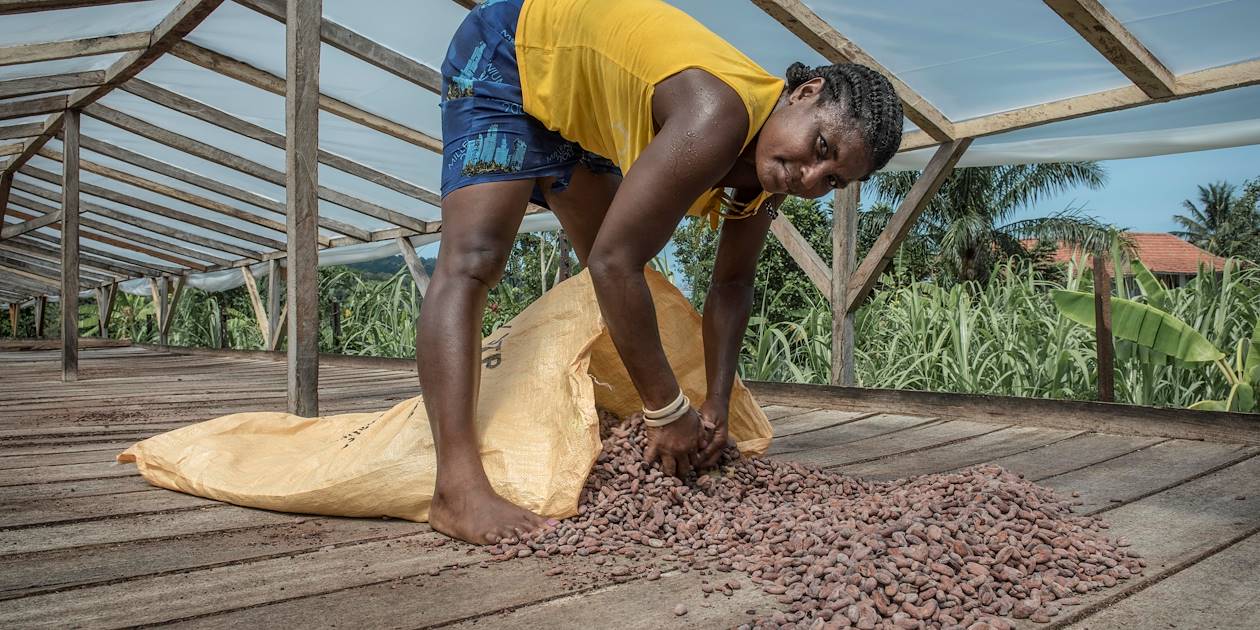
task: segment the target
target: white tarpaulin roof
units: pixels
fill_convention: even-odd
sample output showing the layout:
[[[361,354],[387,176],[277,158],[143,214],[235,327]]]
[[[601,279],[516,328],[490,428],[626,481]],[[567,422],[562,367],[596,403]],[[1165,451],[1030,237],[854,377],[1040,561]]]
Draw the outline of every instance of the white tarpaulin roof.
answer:
[[[775,18],[783,12],[816,14],[823,47],[846,41],[876,61],[913,92],[912,99],[961,137],[978,136],[959,165],[1135,157],[1260,143],[1260,36],[1260,0],[1102,0],[1101,5],[1176,81],[1174,100],[1134,107],[1148,100],[1125,74],[1050,7],[1079,4],[1063,0],[975,0],[962,4],[923,0],[808,0],[669,0],[779,75],[794,60],[817,66],[837,57],[819,52]],[[284,172],[284,149],[153,101],[142,88],[151,85],[274,135],[285,133],[284,96],[204,67],[235,62],[239,72],[285,75],[285,26],[249,5],[283,7],[280,0],[223,1],[175,48],[83,111],[81,160],[235,209],[232,215],[85,167],[81,181],[125,196],[106,198],[85,189],[83,239],[93,256],[140,266],[152,274],[193,271],[191,285],[216,290],[240,284],[238,268],[275,256],[274,242],[284,242],[283,186],[161,141],[139,128],[125,129],[111,111],[247,160],[266,170]],[[324,0],[324,18],[383,48],[396,61],[394,73],[329,44],[327,24],[321,53],[320,92],[374,118],[368,125],[328,111],[320,112],[320,148],[364,167],[371,179],[322,164],[319,185],[397,215],[372,217],[339,201],[320,200],[321,236],[328,239],[320,263],[364,260],[398,253],[394,237],[437,231],[440,157],[416,138],[440,139],[438,97],[421,79],[397,68],[440,68],[448,39],[468,10],[453,0]],[[181,0],[149,0],[0,15],[0,49],[14,50],[24,45],[152,31]],[[54,138],[17,170],[5,225],[16,224],[58,206],[59,181],[38,176],[40,171],[60,175],[61,143]],[[995,134],[989,120],[1052,104],[1101,94],[1123,109],[1036,126],[996,121],[1013,131]],[[0,96],[6,81],[110,69],[128,54],[112,53],[0,65]],[[922,168],[939,142],[907,121],[906,148],[888,168]],[[46,227],[0,244],[0,255],[35,263],[30,246],[56,250],[57,228]],[[41,293],[5,270],[0,301]],[[153,170],[153,160],[217,182],[216,190]],[[7,167],[36,137],[12,131],[0,144],[15,147],[0,159]],[[0,106],[74,92],[73,88],[1,97]],[[208,227],[144,209],[145,203],[214,222]],[[47,114],[4,119],[0,129],[47,122]],[[554,229],[558,224],[545,212],[526,221],[525,229]],[[178,236],[153,230],[154,223],[178,230]],[[1081,100],[1082,111],[1103,106]],[[141,281],[123,289],[148,291]],[[103,273],[113,279],[141,274]],[[416,237],[415,246],[438,238]],[[337,226],[356,227],[355,237]]]

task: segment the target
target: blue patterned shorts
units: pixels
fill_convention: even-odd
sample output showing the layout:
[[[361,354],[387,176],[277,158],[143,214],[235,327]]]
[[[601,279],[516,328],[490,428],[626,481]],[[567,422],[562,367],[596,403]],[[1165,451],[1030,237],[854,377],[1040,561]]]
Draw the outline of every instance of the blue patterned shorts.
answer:
[[[567,140],[524,112],[519,73],[515,50],[515,36],[522,0],[486,0],[468,14],[452,38],[442,69],[442,135],[444,144],[441,192],[443,197],[456,189],[483,182],[556,177],[552,189],[558,191],[567,187],[575,165],[580,164],[597,173],[621,173],[616,165],[607,159],[584,150],[576,143]],[[546,207],[541,189],[536,186],[531,200]]]

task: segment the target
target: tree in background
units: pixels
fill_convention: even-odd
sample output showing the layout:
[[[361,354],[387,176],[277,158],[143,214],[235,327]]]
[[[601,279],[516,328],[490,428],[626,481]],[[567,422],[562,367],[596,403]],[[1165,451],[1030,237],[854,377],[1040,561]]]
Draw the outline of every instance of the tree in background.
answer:
[[[1173,220],[1185,229],[1172,233],[1207,251],[1220,255],[1228,256],[1236,238],[1237,220],[1233,216],[1238,198],[1236,186],[1223,181],[1219,181],[1203,186],[1199,186],[1198,205],[1189,199],[1183,200],[1182,205],[1187,213],[1174,215]]]
[[[1027,254],[1020,240],[1031,239],[1080,245],[1092,250],[1099,239],[1105,236],[1099,222],[1071,208],[1047,217],[1013,220],[1013,215],[1042,199],[1081,185],[1097,189],[1107,180],[1103,168],[1094,161],[1023,165],[959,168],[948,178],[926,208],[915,230],[937,253],[942,273],[960,281],[985,281],[998,260]],[[896,205],[904,199],[919,176],[918,171],[880,172],[871,179],[876,200]]]
[[[1256,261],[1260,259],[1260,178],[1254,178],[1245,182],[1240,195],[1237,186],[1221,181],[1199,187],[1199,205],[1188,199],[1181,202],[1187,213],[1174,215],[1174,220],[1185,229],[1171,232],[1205,250],[1224,257],[1238,257]]]
[[[1237,245],[1233,255],[1256,262],[1260,262],[1260,176],[1246,181],[1243,186],[1243,192],[1235,206],[1235,214],[1242,233],[1236,241]]]
[[[702,310],[710,284],[720,231],[711,229],[706,219],[688,218],[680,225],[673,238],[673,261],[679,277],[681,288],[698,310]],[[760,305],[768,295],[783,293],[771,317],[786,316],[789,312],[806,306],[806,298],[800,293],[818,290],[777,240],[771,234],[760,257],[755,278],[754,303]],[[831,254],[831,204],[813,200],[790,197],[780,206],[780,212],[792,222],[823,260],[829,261]]]

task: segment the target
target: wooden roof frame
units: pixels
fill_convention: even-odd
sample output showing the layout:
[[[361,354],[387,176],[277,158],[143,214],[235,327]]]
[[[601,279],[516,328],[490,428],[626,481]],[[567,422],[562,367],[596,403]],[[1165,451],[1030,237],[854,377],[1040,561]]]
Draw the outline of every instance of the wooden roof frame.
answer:
[[[165,146],[285,188],[291,175],[97,103],[114,88],[272,147],[286,149],[286,136],[135,76],[165,53],[263,90],[282,95],[292,87],[286,79],[184,38],[225,0],[183,0],[150,31],[0,47],[0,65],[124,52],[108,69],[0,81],[0,121],[47,113],[45,122],[0,124],[0,151],[0,240],[30,254],[60,243],[41,229],[63,224],[58,191],[24,182],[26,176],[59,185],[57,175],[27,164],[36,155],[66,164],[64,154],[44,146],[61,132],[69,112],[82,113]],[[1043,0],[1045,4],[1130,80],[1132,85],[963,120],[953,120],[799,0],[749,0],[829,61],[864,63],[889,77],[902,100],[907,117],[920,128],[903,136],[901,151],[937,147],[920,190],[909,196],[879,240],[879,250],[844,273],[821,259],[784,217],[772,229],[825,295],[843,295],[843,312],[850,313],[861,302],[927,201],[974,138],[1123,109],[1260,84],[1260,59],[1175,75],[1097,0]],[[121,254],[83,247],[98,271],[176,275],[247,266],[288,257],[287,241],[222,223],[218,217],[230,217],[276,233],[291,229],[292,210],[286,203],[91,137],[79,137],[76,129],[73,168],[76,177],[79,169],[199,208],[197,213],[76,181],[72,192],[103,198],[115,204],[230,237],[249,246],[214,239],[85,200],[79,203],[84,214],[98,214],[127,226],[74,216],[75,226],[82,225],[81,238],[144,254],[148,258],[123,260]],[[441,221],[426,221],[319,184],[310,189],[314,197],[392,226],[374,231],[316,215],[314,221],[331,235],[315,234],[319,248],[388,240],[409,246],[411,237],[441,231]],[[304,42],[320,41],[431,92],[440,93],[440,72],[311,11],[309,5],[301,11]],[[426,150],[441,153],[441,139],[319,92],[306,88],[319,109]],[[438,193],[315,145],[313,164],[351,175],[429,205],[441,207]],[[128,2],[135,0],[0,0],[0,15]],[[287,24],[292,9],[285,0],[231,0],[268,18]],[[38,283],[26,274],[19,282],[0,278],[0,295],[26,294]],[[138,169],[125,171],[91,160],[79,160],[79,147]],[[205,192],[223,195],[240,206],[212,200]],[[475,0],[452,0],[467,9],[476,6]],[[179,184],[164,183],[146,173],[163,176]]]

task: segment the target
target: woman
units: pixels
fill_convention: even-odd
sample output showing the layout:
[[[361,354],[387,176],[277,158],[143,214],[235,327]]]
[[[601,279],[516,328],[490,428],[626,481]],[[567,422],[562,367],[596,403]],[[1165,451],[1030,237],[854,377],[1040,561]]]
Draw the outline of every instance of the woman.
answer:
[[[553,210],[591,277],[606,325],[643,402],[650,427],[648,459],[679,478],[713,462],[727,441],[726,418],[739,349],[750,312],[755,265],[775,209],[786,194],[813,198],[865,178],[887,162],[901,143],[901,105],[888,80],[866,67],[849,64],[816,68],[792,64],[784,84],[684,13],[656,0],[487,0],[469,14],[455,34],[443,67],[443,242],[418,325],[419,376],[437,447],[438,474],[429,522],[437,531],[477,544],[493,543],[545,525],[541,518],[500,498],[492,489],[481,465],[473,421],[479,385],[480,328],[488,290],[498,282],[530,199]],[[712,283],[702,317],[708,393],[697,411],[683,395],[661,348],[655,312],[642,270],[688,213],[723,220]],[[702,417],[716,427],[710,436],[702,428]]]

